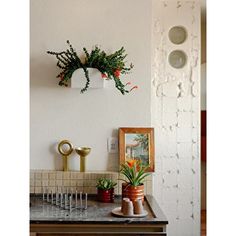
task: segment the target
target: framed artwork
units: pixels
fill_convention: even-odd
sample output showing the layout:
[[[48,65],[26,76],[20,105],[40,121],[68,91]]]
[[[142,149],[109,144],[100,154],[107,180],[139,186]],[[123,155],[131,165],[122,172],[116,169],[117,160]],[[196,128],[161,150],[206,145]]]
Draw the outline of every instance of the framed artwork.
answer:
[[[120,164],[122,164],[126,162],[126,161],[133,160],[138,160],[142,161],[142,163],[149,166],[149,167],[146,172],[154,172],[154,128],[134,128],[122,127],[120,128],[119,129],[119,144]]]

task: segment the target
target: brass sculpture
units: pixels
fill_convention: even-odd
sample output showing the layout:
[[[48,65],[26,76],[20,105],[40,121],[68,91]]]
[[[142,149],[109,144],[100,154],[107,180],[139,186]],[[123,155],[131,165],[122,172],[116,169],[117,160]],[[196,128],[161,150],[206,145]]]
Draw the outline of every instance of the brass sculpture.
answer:
[[[92,148],[86,147],[77,147],[79,148],[75,148],[76,153],[80,156],[80,172],[85,172],[86,170],[86,161],[85,157],[90,153],[91,149]]]
[[[63,159],[63,171],[68,171],[68,158],[71,153],[72,153],[73,149],[73,147],[70,141],[66,140],[62,140],[58,145],[58,150],[61,155],[62,155]],[[63,150],[63,146],[64,146],[67,145],[69,146],[69,149],[65,150],[65,147]]]

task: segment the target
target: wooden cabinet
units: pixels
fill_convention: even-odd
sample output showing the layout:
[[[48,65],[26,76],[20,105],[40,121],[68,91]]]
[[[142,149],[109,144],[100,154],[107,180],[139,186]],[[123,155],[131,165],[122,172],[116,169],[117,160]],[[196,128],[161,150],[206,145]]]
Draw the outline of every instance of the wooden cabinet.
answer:
[[[39,224],[31,224],[30,228],[31,232],[35,232],[37,234],[34,236],[54,236],[58,235],[63,236],[76,236],[81,235],[79,236],[87,235],[85,236],[102,235],[132,235],[139,236],[158,235],[162,235],[162,236],[166,235],[166,225],[144,224],[146,225],[140,224],[135,225],[123,224],[95,224]]]

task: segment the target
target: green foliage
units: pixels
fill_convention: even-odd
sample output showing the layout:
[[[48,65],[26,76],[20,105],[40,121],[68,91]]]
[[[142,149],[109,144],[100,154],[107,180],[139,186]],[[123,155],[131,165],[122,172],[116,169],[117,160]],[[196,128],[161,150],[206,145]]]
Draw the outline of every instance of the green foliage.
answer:
[[[112,189],[113,187],[117,185],[118,184],[114,182],[110,179],[106,178],[99,178],[97,182],[97,183],[96,187],[99,189],[106,190]]]
[[[135,136],[134,140],[140,143],[142,147],[146,150],[148,150],[148,146],[149,144],[148,139],[148,135],[146,134],[136,134],[136,138]]]
[[[110,80],[114,80],[116,88],[123,94],[129,93],[129,92],[138,87],[136,85],[130,89],[125,88],[130,84],[130,82],[123,84],[120,79],[120,74],[128,74],[133,67],[131,63],[129,67],[125,67],[125,60],[126,56],[124,46],[120,49],[109,55],[107,55],[105,51],[103,51],[99,48],[97,46],[89,53],[86,48],[82,48],[85,55],[84,62],[82,62],[73,47],[67,39],[67,43],[69,47],[66,51],[58,52],[47,51],[47,53],[55,56],[58,60],[57,65],[62,71],[56,76],[60,79],[59,86],[68,86],[68,83],[74,71],[80,68],[84,69],[85,76],[87,80],[85,86],[81,91],[81,93],[85,92],[88,89],[90,81],[89,74],[87,68],[96,68],[102,73],[102,77]]]
[[[142,184],[146,176],[150,175],[151,174],[144,171],[146,171],[148,167],[147,165],[143,165],[141,161],[133,160],[130,161],[128,161],[124,164],[121,164],[121,168],[120,173],[121,173],[128,179],[126,180],[123,179],[123,180],[132,186],[138,186]]]

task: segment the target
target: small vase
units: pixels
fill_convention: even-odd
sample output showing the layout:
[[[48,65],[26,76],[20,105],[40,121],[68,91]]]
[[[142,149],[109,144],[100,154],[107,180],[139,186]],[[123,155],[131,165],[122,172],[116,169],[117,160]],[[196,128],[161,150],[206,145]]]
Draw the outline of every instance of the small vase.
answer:
[[[99,189],[98,187],[97,192],[97,197],[98,201],[106,203],[113,203],[114,201],[114,188],[107,190]]]
[[[126,183],[122,183],[122,199],[125,198],[129,198],[134,204],[135,200],[140,199],[142,200],[142,203],[144,203],[144,184],[137,186],[132,186]]]

